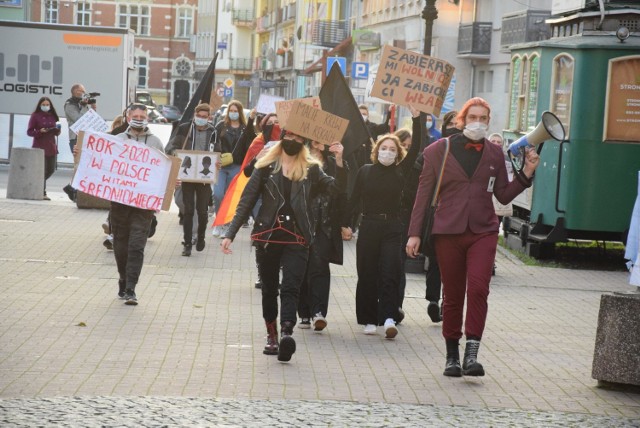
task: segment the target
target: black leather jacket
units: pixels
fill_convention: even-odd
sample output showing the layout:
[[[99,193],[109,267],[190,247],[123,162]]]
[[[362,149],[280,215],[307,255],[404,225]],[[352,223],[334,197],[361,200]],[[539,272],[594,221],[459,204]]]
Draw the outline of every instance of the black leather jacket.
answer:
[[[254,170],[248,183],[245,188],[228,231],[224,237],[233,240],[241,226],[246,222],[257,200],[262,196],[262,204],[254,224],[252,234],[264,232],[274,227],[277,214],[284,203],[282,170],[273,173],[273,164],[269,166]],[[327,192],[334,194],[345,192],[347,179],[346,168],[336,168],[336,178],[331,177],[324,173],[318,165],[311,165],[306,179],[298,182],[292,182],[290,203],[293,210],[295,223],[305,240],[305,245],[310,246],[313,240],[315,228],[315,221],[311,207],[312,198],[319,192]],[[259,245],[266,245],[262,242],[255,242]],[[269,235],[262,237],[268,240]]]

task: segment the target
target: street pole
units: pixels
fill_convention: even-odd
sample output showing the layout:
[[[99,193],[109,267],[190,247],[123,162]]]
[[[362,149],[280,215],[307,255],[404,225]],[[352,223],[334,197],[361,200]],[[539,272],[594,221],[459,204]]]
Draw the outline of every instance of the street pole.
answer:
[[[437,8],[435,6],[436,0],[425,0],[425,6],[421,15],[425,22],[425,33],[423,50],[423,54],[426,55],[431,56],[432,35],[434,22],[438,16]],[[424,126],[426,123],[426,113],[422,112],[421,111],[420,116],[421,125]],[[428,143],[430,137],[427,132],[423,139]]]
[[[434,21],[437,19],[438,15],[437,9],[435,6],[436,0],[426,0],[425,3],[426,3],[421,15],[425,22],[425,36],[424,41],[423,54],[431,56],[432,33]]]

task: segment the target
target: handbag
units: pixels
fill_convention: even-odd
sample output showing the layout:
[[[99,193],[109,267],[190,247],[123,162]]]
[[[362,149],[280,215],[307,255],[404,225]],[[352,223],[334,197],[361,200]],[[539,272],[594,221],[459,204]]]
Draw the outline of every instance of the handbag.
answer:
[[[450,147],[449,138],[446,138],[446,145],[444,157],[440,168],[440,172],[436,183],[431,201],[426,211],[421,242],[421,253],[427,257],[433,257],[435,254],[432,232],[433,225],[438,202],[438,198],[441,184]]]
[[[232,153],[222,153],[220,157],[222,167],[225,167],[233,163],[233,157]]]

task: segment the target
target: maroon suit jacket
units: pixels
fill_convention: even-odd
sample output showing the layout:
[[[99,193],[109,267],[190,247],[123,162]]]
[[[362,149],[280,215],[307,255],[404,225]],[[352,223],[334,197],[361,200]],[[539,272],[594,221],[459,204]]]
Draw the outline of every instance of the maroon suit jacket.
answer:
[[[498,232],[499,224],[492,202],[492,195],[496,196],[497,200],[503,204],[509,203],[530,184],[518,179],[509,182],[505,164],[505,158],[501,148],[485,139],[481,159],[473,175],[470,179],[450,151],[447,159],[432,231],[433,234],[462,234],[469,228],[473,233]],[[444,138],[426,147],[423,153],[424,163],[409,226],[408,235],[421,237],[426,212],[431,200],[446,148]],[[494,188],[489,190],[491,180]]]

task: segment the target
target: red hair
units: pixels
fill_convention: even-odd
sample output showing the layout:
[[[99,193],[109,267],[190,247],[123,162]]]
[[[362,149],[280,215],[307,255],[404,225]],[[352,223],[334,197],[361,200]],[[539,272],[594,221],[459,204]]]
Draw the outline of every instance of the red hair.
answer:
[[[466,102],[458,113],[456,117],[456,127],[459,129],[465,129],[465,119],[467,115],[470,108],[474,106],[479,106],[487,109],[488,115],[490,119],[491,109],[487,101],[479,97],[475,97],[470,99]]]

